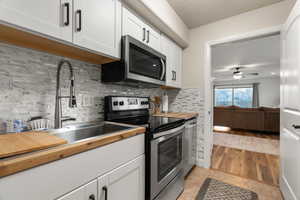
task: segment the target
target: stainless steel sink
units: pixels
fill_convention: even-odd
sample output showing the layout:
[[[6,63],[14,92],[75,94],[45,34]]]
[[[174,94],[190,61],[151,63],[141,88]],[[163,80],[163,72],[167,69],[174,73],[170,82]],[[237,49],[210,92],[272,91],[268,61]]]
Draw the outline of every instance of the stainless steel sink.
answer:
[[[101,136],[114,133],[120,131],[132,129],[132,127],[123,126],[104,122],[105,123],[93,124],[87,124],[76,126],[68,126],[60,129],[56,129],[50,130],[50,134],[51,133],[68,141],[68,143],[74,143]]]

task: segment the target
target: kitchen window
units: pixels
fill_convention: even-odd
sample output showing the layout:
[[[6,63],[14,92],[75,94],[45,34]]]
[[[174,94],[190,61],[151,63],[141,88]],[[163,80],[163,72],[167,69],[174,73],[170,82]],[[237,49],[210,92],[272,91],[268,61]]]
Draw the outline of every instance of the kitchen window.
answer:
[[[214,89],[214,105],[217,106],[236,106],[246,108],[252,108],[253,106],[253,86],[242,85],[240,86],[216,86]]]

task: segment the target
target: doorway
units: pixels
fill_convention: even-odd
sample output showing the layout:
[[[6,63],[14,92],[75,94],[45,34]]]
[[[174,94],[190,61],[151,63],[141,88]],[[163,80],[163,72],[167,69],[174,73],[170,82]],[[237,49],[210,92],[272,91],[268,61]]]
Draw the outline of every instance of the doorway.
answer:
[[[280,67],[280,27],[275,27],[258,31],[216,41],[209,42],[206,47],[207,52],[205,71],[205,128],[206,146],[205,159],[209,167],[213,169],[252,179],[272,185],[278,185],[279,169],[279,133],[279,115],[280,85],[279,77]],[[276,94],[273,99],[274,90],[265,87],[269,85],[276,89]],[[272,62],[275,56],[278,62]],[[271,90],[271,95],[266,95],[266,90],[269,94]],[[278,42],[274,47],[274,41]],[[277,54],[273,52],[278,49]],[[264,56],[267,58],[263,62]]]

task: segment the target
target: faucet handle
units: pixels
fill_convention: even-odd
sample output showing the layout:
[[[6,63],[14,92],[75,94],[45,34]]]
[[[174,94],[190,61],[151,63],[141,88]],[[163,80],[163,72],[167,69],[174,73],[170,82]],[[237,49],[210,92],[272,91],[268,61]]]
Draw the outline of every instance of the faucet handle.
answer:
[[[73,118],[69,116],[63,116],[61,120],[62,122],[69,121],[76,121],[76,118]]]

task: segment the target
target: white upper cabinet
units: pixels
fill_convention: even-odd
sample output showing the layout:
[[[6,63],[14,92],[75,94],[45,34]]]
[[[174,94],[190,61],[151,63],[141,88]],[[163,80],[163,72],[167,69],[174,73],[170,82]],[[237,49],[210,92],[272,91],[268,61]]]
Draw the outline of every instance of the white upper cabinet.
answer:
[[[50,36],[70,42],[72,42],[72,0],[52,0],[48,1],[34,0],[0,0],[0,21],[4,22],[4,23],[13,25],[46,35]]]
[[[166,55],[167,59],[166,64],[167,64],[166,81],[166,85],[172,87],[181,88],[182,65],[182,49],[175,43],[164,35],[161,36],[161,41],[162,53]]]
[[[140,200],[145,198],[145,156],[140,156],[140,157],[114,170],[103,176],[98,179],[98,185],[99,189],[98,194],[98,200],[118,200],[122,199],[135,200]]]
[[[121,12],[121,4],[120,0],[91,0],[87,1],[83,0],[49,0],[45,1],[35,0],[0,0],[0,20],[4,23],[23,28],[36,33],[46,35],[72,43],[80,47],[113,57],[120,58],[121,22],[122,17]]]
[[[153,27],[147,26],[147,30],[146,34],[147,32],[147,37],[146,42],[149,46],[158,51],[161,52],[161,34],[157,31],[152,28]]]
[[[98,187],[97,180],[94,180],[87,184],[69,193],[58,199],[59,200],[97,200],[98,191]]]
[[[132,12],[127,9],[127,8],[123,7],[122,12],[123,17],[122,26],[123,30],[122,31],[122,35],[129,35],[158,51],[160,52],[161,50],[161,36],[159,31],[157,31],[153,28],[147,24],[140,18]]]
[[[120,50],[121,28],[121,4],[119,0],[89,0],[88,2],[85,0],[74,0],[74,43],[79,46],[99,52],[116,57],[120,57]]]
[[[123,18],[122,23],[122,35],[129,35],[138,40],[142,42],[145,42],[146,40],[146,30],[144,22],[139,18],[132,13],[127,9],[124,6],[122,9],[122,14]]]

